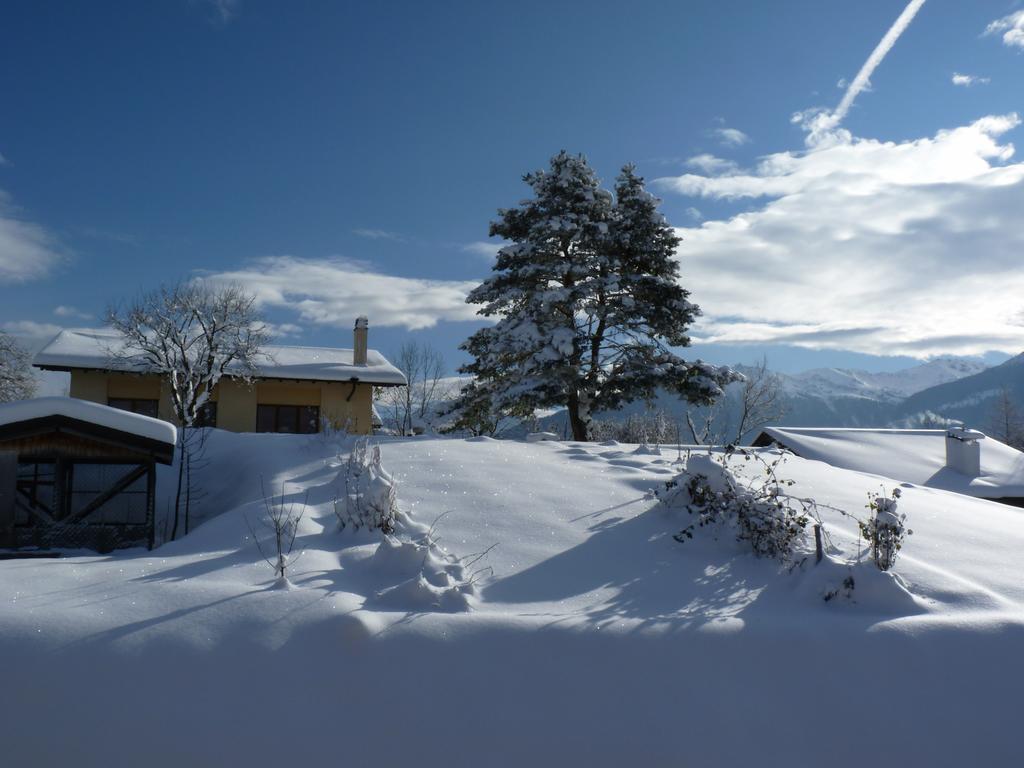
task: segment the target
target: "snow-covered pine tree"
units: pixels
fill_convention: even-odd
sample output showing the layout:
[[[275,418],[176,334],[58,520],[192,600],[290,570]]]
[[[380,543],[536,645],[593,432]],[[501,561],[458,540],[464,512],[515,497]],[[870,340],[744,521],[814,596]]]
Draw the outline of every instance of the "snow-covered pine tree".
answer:
[[[479,314],[499,318],[495,325],[478,331],[461,347],[476,358],[460,370],[476,378],[475,396],[487,391],[497,410],[529,410],[542,407],[565,406],[575,440],[587,440],[592,413],[616,409],[624,403],[653,396],[657,388],[672,390],[694,403],[709,403],[722,394],[722,386],[738,377],[730,370],[699,362],[686,362],[671,350],[690,344],[686,331],[700,311],[679,283],[674,251],[680,240],[657,209],[659,200],[647,192],[632,166],[626,166],[617,180],[614,195],[601,188],[597,177],[584,157],[561,152],[551,159],[550,167],[524,176],[535,195],[515,208],[499,210],[499,220],[491,224],[490,234],[511,242],[498,252],[492,275],[469,294],[468,302],[482,305]]]

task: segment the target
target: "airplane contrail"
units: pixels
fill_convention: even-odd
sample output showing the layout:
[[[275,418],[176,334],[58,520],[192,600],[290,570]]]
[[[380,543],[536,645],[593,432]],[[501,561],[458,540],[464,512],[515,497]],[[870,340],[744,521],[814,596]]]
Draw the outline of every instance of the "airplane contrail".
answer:
[[[865,62],[845,92],[839,104],[833,112],[822,116],[815,126],[815,130],[829,130],[838,126],[846,116],[857,96],[869,85],[871,76],[909,25],[924,4],[926,0],[911,0]]]

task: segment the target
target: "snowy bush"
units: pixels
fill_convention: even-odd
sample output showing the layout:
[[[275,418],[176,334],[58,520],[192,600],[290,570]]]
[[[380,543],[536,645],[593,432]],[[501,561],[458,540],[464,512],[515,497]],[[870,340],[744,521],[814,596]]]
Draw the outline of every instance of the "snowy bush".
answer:
[[[394,533],[398,514],[396,486],[392,477],[382,467],[379,446],[373,446],[371,451],[367,438],[361,438],[355,442],[342,472],[345,495],[343,500],[334,499],[334,510],[342,530],[349,528],[353,530],[380,530],[386,534]]]
[[[365,563],[373,573],[374,583],[384,585],[373,593],[373,600],[382,607],[413,612],[432,611],[456,612],[470,610],[469,598],[475,594],[477,581],[489,573],[491,569],[478,565],[493,547],[475,555],[459,557],[445,551],[436,532],[437,520],[430,526],[415,520],[398,506],[396,482],[382,466],[380,446],[370,446],[367,439],[363,438],[354,443],[350,456],[339,473],[339,485],[344,485],[345,497],[334,501],[334,509],[341,530],[361,531],[374,534],[370,539],[377,542],[377,547]]]
[[[758,557],[768,557],[784,562],[790,562],[814,512],[814,501],[793,498],[783,492],[784,487],[792,485],[793,481],[779,479],[776,470],[785,457],[769,461],[750,451],[729,448],[719,456],[711,454],[690,458],[686,471],[667,483],[655,496],[669,506],[683,506],[696,520],[673,537],[682,543],[693,538],[695,529],[713,525],[730,529],[738,541],[747,542]],[[756,461],[762,465],[760,475],[749,481],[742,481],[729,469],[729,464],[738,454],[745,462]]]
[[[879,570],[887,571],[892,567],[901,548],[906,535],[913,533],[905,527],[906,514],[897,512],[897,504],[902,492],[896,487],[890,494],[874,495],[870,493],[867,508],[873,512],[871,519],[866,522],[860,521],[859,526],[861,534],[869,543],[871,558]]]
[[[384,536],[370,561],[378,573],[398,583],[375,592],[375,601],[382,607],[412,611],[464,612],[470,609],[470,598],[476,594],[476,582],[492,570],[488,567],[476,567],[493,547],[471,556],[460,558],[441,549],[434,525],[429,527],[404,519],[397,534]]]

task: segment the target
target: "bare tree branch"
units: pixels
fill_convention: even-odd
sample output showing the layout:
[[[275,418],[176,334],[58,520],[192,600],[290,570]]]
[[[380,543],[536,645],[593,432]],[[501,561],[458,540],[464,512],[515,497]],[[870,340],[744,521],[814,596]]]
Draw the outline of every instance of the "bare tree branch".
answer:
[[[32,398],[36,389],[36,381],[32,371],[30,354],[7,333],[0,331],[0,402],[8,402]]]

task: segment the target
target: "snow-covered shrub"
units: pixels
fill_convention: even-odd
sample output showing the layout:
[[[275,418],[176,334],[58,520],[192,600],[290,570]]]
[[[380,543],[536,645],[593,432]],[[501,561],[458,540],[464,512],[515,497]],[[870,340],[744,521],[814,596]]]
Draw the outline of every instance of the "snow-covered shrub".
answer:
[[[370,447],[367,438],[361,438],[355,442],[348,459],[341,473],[345,492],[344,500],[334,499],[334,510],[342,530],[349,528],[355,531],[363,529],[374,530],[378,529],[387,534],[394,533],[398,512],[396,486],[393,477],[382,468],[379,446]]]
[[[332,419],[322,416],[320,420],[320,428],[318,432],[321,443],[344,443],[351,432],[353,424],[351,418],[339,419]]]
[[[395,582],[392,586],[376,591],[374,598],[379,606],[415,612],[426,611],[461,612],[470,610],[470,598],[476,594],[476,581],[490,572],[490,568],[474,568],[490,550],[472,556],[461,558],[446,552],[440,547],[433,526],[423,531],[424,526],[405,520],[396,535],[384,535],[371,560],[373,566],[385,579]]]
[[[869,502],[867,507],[873,514],[867,522],[860,521],[859,526],[861,534],[869,543],[872,560],[880,571],[888,571],[893,565],[902,546],[905,536],[913,533],[905,527],[906,513],[897,513],[897,504],[902,492],[896,487],[888,496],[884,492],[880,495],[868,494]]]
[[[475,583],[491,570],[477,565],[491,549],[465,557],[458,557],[442,549],[436,530],[437,522],[429,526],[414,519],[399,507],[395,480],[382,466],[380,446],[373,446],[364,438],[355,442],[349,457],[339,473],[338,484],[344,487],[345,499],[334,499],[334,509],[341,530],[361,531],[365,534],[359,543],[377,542],[376,548],[364,565],[371,570],[374,583],[380,587],[373,592],[373,601],[384,608],[414,612],[431,611],[456,612],[470,610],[469,598],[476,593]]]
[[[692,457],[685,470],[654,495],[668,506],[684,507],[696,520],[673,537],[678,541],[683,542],[693,538],[695,529],[713,525],[731,529],[738,541],[747,542],[757,556],[768,557],[784,562],[790,562],[814,511],[814,501],[793,498],[783,492],[784,487],[792,485],[793,481],[779,479],[776,470],[784,456],[769,462],[758,454],[741,449],[727,448],[722,455],[711,454]],[[740,480],[728,465],[738,454],[745,461],[760,461],[762,471],[751,481]]]

